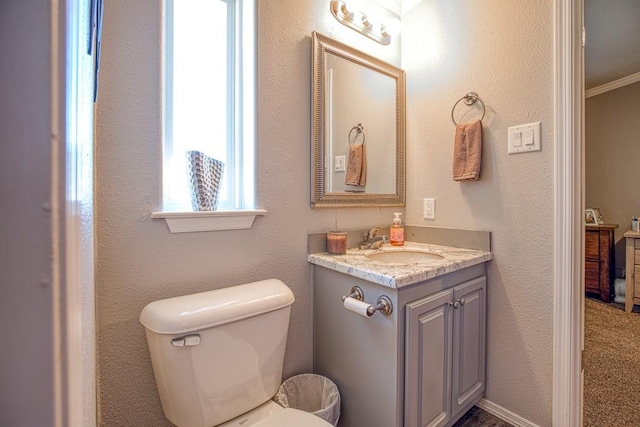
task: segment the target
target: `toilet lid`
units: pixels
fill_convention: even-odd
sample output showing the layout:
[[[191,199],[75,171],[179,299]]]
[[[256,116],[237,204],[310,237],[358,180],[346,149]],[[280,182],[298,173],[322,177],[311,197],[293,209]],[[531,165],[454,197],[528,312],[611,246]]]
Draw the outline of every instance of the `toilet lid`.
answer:
[[[326,421],[310,413],[291,408],[285,408],[285,409],[274,414],[252,425],[252,427],[298,427],[302,426],[307,427],[330,427],[332,425]]]

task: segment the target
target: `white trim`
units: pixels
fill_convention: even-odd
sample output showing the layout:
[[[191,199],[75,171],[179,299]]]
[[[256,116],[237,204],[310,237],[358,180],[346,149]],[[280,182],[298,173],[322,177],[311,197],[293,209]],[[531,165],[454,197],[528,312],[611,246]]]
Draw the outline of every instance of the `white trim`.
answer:
[[[51,102],[51,192],[52,272],[52,314],[53,348],[51,349],[53,357],[53,391],[54,427],[62,427],[65,423],[68,400],[67,390],[64,377],[66,356],[64,344],[62,320],[64,309],[61,298],[64,290],[62,279],[65,253],[61,250],[63,244],[60,227],[64,220],[61,216],[61,200],[64,196],[61,192],[61,185],[64,185],[64,172],[60,166],[61,155],[60,140],[60,87],[59,72],[60,40],[63,29],[59,29],[59,9],[60,5],[58,0],[51,0],[50,21],[51,27],[50,38],[51,42],[50,46],[51,58],[50,68]]]
[[[63,425],[70,427],[95,426],[97,421],[96,336],[94,262],[94,229],[93,178],[94,156],[93,148],[94,138],[93,132],[94,60],[95,50],[90,56],[86,53],[90,44],[88,24],[91,16],[91,2],[83,2],[58,0],[66,6],[60,8],[61,32],[61,56],[65,60],[60,77],[60,109],[65,113],[60,118],[60,124],[63,128],[60,139],[63,150],[60,155],[66,157],[63,166],[65,215],[63,224],[65,272],[63,280],[64,292],[62,303],[65,314],[63,328],[65,360],[66,406],[66,418]]]
[[[479,408],[493,415],[510,424],[515,427],[539,427],[538,425],[506,409],[486,399],[482,399],[475,405]]]
[[[629,85],[640,82],[640,72],[638,72],[624,77],[593,88],[586,90],[585,95],[586,98],[592,97],[610,91]]]
[[[240,211],[209,211],[187,212],[152,212],[151,217],[155,219],[165,219],[169,228],[171,233],[178,233],[246,229],[251,228],[256,216],[260,216],[268,214],[266,210],[244,210]]]
[[[582,182],[583,166],[582,134],[583,76],[583,53],[581,38],[583,15],[583,0],[555,0],[555,75],[554,80],[555,116],[554,123],[556,139],[554,173],[554,324],[552,425],[571,427],[582,425],[582,391],[580,359],[582,338],[582,302],[581,298],[582,256],[582,229],[581,212],[583,204]]]

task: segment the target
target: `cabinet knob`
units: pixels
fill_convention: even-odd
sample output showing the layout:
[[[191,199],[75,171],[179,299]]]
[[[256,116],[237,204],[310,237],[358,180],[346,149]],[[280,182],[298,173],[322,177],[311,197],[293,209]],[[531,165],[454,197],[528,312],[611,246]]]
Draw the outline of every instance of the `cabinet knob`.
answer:
[[[461,299],[457,299],[456,301],[452,302],[448,302],[448,305],[453,307],[455,309],[459,308],[460,306],[464,306],[465,304],[465,299],[463,298]]]

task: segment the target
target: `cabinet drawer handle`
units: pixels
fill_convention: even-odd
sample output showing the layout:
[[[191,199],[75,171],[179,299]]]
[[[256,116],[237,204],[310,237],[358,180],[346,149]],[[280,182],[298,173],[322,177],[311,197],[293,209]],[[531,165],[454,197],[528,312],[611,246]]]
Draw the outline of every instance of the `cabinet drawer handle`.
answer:
[[[460,299],[459,300],[460,306],[464,306],[466,301],[465,300],[464,298]]]

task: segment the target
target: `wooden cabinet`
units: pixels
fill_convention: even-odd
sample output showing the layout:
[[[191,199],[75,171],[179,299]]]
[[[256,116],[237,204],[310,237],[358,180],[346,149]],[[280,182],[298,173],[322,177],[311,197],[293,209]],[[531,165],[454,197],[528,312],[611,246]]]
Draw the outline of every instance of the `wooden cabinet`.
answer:
[[[405,426],[446,426],[461,416],[476,402],[483,396],[485,381],[485,334],[486,304],[485,300],[486,282],[485,277],[480,277],[455,287],[407,304],[406,311]]]
[[[630,312],[632,311],[634,304],[640,304],[640,232],[634,231],[628,231],[623,234],[626,240],[626,283],[625,306],[625,311]]]
[[[314,266],[314,371],[332,379],[340,389],[342,405],[340,427],[404,427],[451,426],[481,398],[485,390],[486,278],[485,264],[480,264],[396,290],[319,266]],[[365,302],[373,304],[381,294],[387,296],[393,303],[393,312],[387,316],[377,312],[369,319],[345,309],[340,299],[342,295],[348,295],[352,287],[357,285],[363,290]]]
[[[610,302],[613,294],[613,281],[615,277],[614,230],[619,226],[616,224],[606,224],[604,225],[586,225],[585,230],[585,291],[587,294],[596,295],[602,300],[606,302]]]

